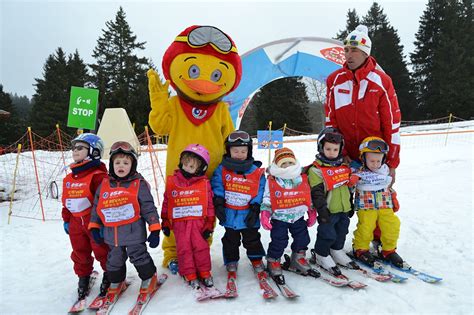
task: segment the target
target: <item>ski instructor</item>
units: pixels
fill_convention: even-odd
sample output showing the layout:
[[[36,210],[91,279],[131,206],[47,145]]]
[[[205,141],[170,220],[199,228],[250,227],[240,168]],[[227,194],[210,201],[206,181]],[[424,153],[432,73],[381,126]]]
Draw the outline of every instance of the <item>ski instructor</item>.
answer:
[[[371,40],[368,35],[368,30],[366,26],[360,24],[355,30],[351,32],[343,42],[346,61],[342,68],[329,75],[327,79],[327,96],[325,108],[326,119],[325,123],[326,127],[335,127],[344,135],[344,154],[346,162],[359,161],[359,146],[363,139],[370,136],[380,137],[388,143],[389,149],[386,162],[390,168],[390,175],[395,179],[395,171],[399,164],[400,142],[400,129],[401,116],[396,93],[391,78],[378,67],[376,60],[370,55],[371,49]]]
[[[199,26],[195,25],[187,28],[179,34],[165,52],[162,63],[163,72],[166,82],[162,82],[155,70],[151,69],[147,72],[149,83],[149,92],[151,104],[151,110],[149,116],[149,125],[156,134],[169,135],[167,151],[166,176],[171,176],[178,167],[181,152],[190,144],[196,143],[205,147],[210,152],[210,160],[206,173],[208,177],[212,176],[214,170],[221,161],[225,152],[224,143],[229,134],[235,130],[227,103],[221,101],[223,97],[235,89],[239,84],[242,73],[241,59],[234,43],[230,37],[219,29],[212,26]],[[163,267],[167,267],[175,274],[178,270],[176,248],[173,232],[162,241],[164,253]],[[177,95],[170,98],[168,88],[170,84],[175,90]]]
[[[389,167],[392,178],[392,186],[395,181],[396,169],[399,165],[400,141],[400,129],[401,115],[395,90],[391,79],[377,64],[376,60],[370,55],[372,46],[371,40],[368,35],[368,28],[364,25],[360,25],[346,37],[343,42],[346,61],[342,68],[329,75],[327,79],[327,95],[325,107],[325,127],[336,127],[344,135],[344,146],[343,153],[345,162],[350,163],[351,167],[356,168],[360,167],[359,152],[359,146],[365,137],[381,137],[389,146],[385,162]],[[379,239],[380,232],[377,226],[375,233],[375,239]]]

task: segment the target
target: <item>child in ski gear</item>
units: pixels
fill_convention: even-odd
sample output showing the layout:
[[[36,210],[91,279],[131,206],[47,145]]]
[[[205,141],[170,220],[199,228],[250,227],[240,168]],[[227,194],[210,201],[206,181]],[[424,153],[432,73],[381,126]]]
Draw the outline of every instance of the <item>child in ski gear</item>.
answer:
[[[104,244],[97,244],[94,242],[91,234],[87,227],[91,217],[91,210],[96,191],[102,180],[107,177],[107,170],[105,164],[100,161],[103,154],[104,145],[101,139],[96,135],[89,133],[83,133],[72,140],[72,155],[74,162],[69,165],[71,172],[63,179],[62,210],[63,226],[65,231],[69,236],[72,247],[71,258],[74,264],[74,271],[79,276],[78,289],[79,299],[83,299],[88,294],[90,277],[93,270],[93,265],[94,259],[91,255],[92,251],[95,258],[99,261],[104,272],[103,278],[100,290],[104,295],[108,288],[109,284],[106,273],[106,261],[109,248]]]
[[[353,264],[352,260],[347,256],[343,249],[350,222],[350,217],[355,213],[352,209],[350,192],[347,185],[350,175],[350,168],[343,164],[343,158],[342,154],[344,143],[342,134],[336,129],[331,127],[326,127],[319,133],[317,146],[318,152],[315,160],[308,171],[308,177],[311,188],[311,199],[318,213],[318,221],[317,236],[313,252],[312,262],[316,263],[325,269],[336,275],[342,274],[336,264],[346,265]]]
[[[248,133],[238,130],[231,133],[225,141],[226,152],[221,163],[215,171],[211,181],[214,197],[214,204],[216,215],[220,223],[225,229],[225,233],[222,239],[224,262],[228,271],[232,272],[237,270],[237,264],[239,260],[239,249],[241,241],[246,249],[248,257],[257,272],[263,271],[262,257],[266,254],[260,239],[261,235],[258,230],[260,226],[259,216],[265,185],[264,169],[259,167],[263,164],[252,157],[252,140]]]
[[[357,227],[354,232],[353,247],[355,256],[370,265],[374,264],[375,257],[369,251],[370,242],[373,238],[373,231],[377,222],[381,231],[382,255],[384,259],[401,268],[404,266],[403,259],[396,253],[397,242],[399,237],[400,225],[400,219],[394,214],[392,196],[389,187],[393,179],[389,174],[389,166],[385,164],[386,158],[389,148],[388,144],[381,138],[377,137],[366,137],[359,146],[360,154],[360,158],[363,164],[361,169],[352,175],[353,179],[352,182],[356,183],[355,203],[358,219]]]
[[[315,224],[317,215],[311,204],[310,189],[306,174],[301,175],[301,168],[300,164],[296,159],[293,151],[288,148],[283,148],[275,151],[275,156],[273,162],[268,169],[269,176],[266,183],[264,195],[261,207],[261,215],[260,217],[263,228],[271,231],[271,241],[268,248],[267,255],[268,269],[272,278],[278,277],[284,282],[280,263],[280,259],[284,251],[288,244],[288,230],[293,238],[293,242],[291,246],[292,251],[290,267],[298,271],[303,274],[307,274],[311,268],[305,258],[305,252],[310,241],[308,228]],[[308,213],[308,221],[304,220],[305,213]]]
[[[167,177],[161,216],[164,235],[169,235],[171,230],[174,230],[178,260],[178,267],[179,273],[192,287],[199,287],[198,277],[206,287],[213,287],[213,281],[211,273],[210,247],[207,240],[213,234],[215,219],[212,188],[209,181],[205,174],[210,158],[206,148],[198,144],[191,144],[185,148],[181,154],[179,165],[173,176]]]
[[[128,142],[120,141],[111,145],[109,163],[109,177],[103,180],[96,194],[89,227],[97,243],[105,243],[111,248],[107,260],[108,279],[112,283],[107,293],[111,297],[122,289],[125,284],[126,272],[126,260],[130,257],[130,262],[134,265],[142,282],[140,292],[153,292],[157,284],[156,267],[147,249],[146,240],[151,248],[157,248],[160,239],[159,235],[161,227],[156,207],[148,183],[137,170],[138,155],[133,147]],[[148,224],[150,233],[147,239],[146,223]]]

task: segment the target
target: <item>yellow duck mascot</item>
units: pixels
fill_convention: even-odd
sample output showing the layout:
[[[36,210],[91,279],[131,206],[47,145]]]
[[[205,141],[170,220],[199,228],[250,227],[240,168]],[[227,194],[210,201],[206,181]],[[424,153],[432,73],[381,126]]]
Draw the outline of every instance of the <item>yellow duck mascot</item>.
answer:
[[[164,54],[162,66],[166,82],[162,83],[156,71],[152,69],[148,70],[149,91],[151,106],[151,111],[149,115],[149,125],[156,134],[169,134],[167,153],[166,173],[169,177],[178,166],[180,154],[187,145],[194,143],[198,143],[206,147],[210,154],[210,163],[206,173],[210,177],[220,162],[225,151],[224,146],[225,139],[234,129],[227,103],[220,101],[223,97],[235,89],[239,84],[242,73],[241,59],[231,38],[215,26],[194,26],[187,28],[179,34]],[[165,237],[162,244],[164,255],[163,266],[172,269],[176,269],[176,251],[174,235],[171,233],[170,237]],[[168,88],[170,84],[177,91],[177,96],[169,97]],[[171,268],[170,263],[174,263],[174,268]]]

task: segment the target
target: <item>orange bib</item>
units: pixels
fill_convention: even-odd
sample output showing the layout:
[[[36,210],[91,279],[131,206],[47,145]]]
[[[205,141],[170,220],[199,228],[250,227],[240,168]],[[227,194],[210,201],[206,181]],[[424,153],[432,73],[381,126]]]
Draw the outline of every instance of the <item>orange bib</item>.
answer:
[[[169,221],[178,221],[200,219],[207,216],[208,196],[208,192],[207,188],[208,184],[208,180],[200,180],[190,186],[184,187],[178,186],[173,176],[168,176],[167,181],[166,189],[168,200],[168,209],[170,209]]]
[[[315,162],[314,161],[313,165],[322,171],[321,172],[327,191],[330,191],[346,184],[349,182],[350,170],[349,166],[343,165],[335,167],[331,166],[331,167],[322,166]]]
[[[241,175],[230,171],[223,167],[222,180],[224,184],[225,194],[225,207],[235,210],[245,210],[249,208],[249,202],[258,195],[261,175],[262,176],[265,169],[259,168],[249,174]]]
[[[95,170],[86,176],[78,179],[74,178],[72,173],[68,174],[63,181],[63,187],[62,202],[65,207],[69,210],[74,217],[81,217],[87,215],[91,212],[92,204],[94,200],[94,194],[90,190],[90,186],[94,175],[98,174],[102,174],[105,172],[101,170]]]
[[[307,174],[302,174],[302,181],[297,187],[291,188],[286,189],[281,187],[276,181],[272,175],[268,177],[270,193],[270,199],[271,203],[272,211],[291,215],[302,211],[307,212],[311,207],[311,198],[310,187],[307,178]]]
[[[110,179],[103,179],[100,194],[96,210],[104,226],[109,227],[115,227],[125,225],[136,221],[140,219],[140,208],[138,200],[138,194],[140,183],[140,179],[133,180],[128,188],[120,186],[113,188],[110,185]]]

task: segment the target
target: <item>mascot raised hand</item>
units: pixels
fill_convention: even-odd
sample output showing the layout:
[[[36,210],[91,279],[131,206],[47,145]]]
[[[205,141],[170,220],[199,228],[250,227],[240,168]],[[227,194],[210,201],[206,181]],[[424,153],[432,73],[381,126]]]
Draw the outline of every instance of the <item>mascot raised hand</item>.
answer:
[[[225,139],[234,129],[227,103],[220,101],[223,97],[235,89],[240,82],[242,70],[241,60],[234,43],[229,36],[214,26],[190,26],[179,34],[165,52],[162,63],[163,73],[166,80],[163,84],[156,72],[152,69],[148,70],[149,90],[151,105],[151,111],[149,115],[149,125],[154,132],[161,135],[165,134],[169,135],[167,152],[166,173],[170,177],[178,167],[180,155],[187,145],[194,143],[200,144],[207,148],[210,154],[210,161],[206,174],[210,177],[220,162],[225,151],[224,146]],[[162,244],[164,255],[163,267],[169,267],[174,273],[177,267],[175,242],[174,235],[165,238]],[[175,89],[177,96],[169,97],[169,84]]]

